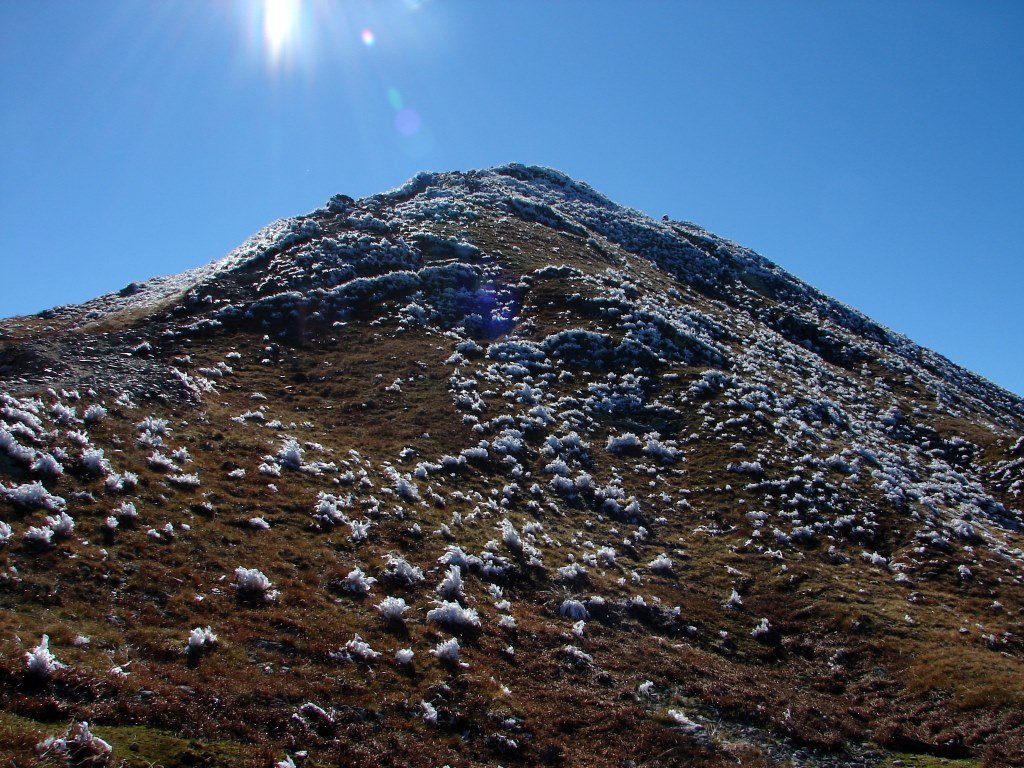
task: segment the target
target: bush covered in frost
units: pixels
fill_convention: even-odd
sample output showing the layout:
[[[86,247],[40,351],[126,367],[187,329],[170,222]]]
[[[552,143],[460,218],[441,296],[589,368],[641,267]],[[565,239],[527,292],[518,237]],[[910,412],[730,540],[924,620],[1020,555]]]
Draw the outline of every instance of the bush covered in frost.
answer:
[[[361,596],[369,594],[376,579],[367,575],[359,568],[355,568],[347,574],[345,578],[341,580],[340,584],[342,589],[350,593]]]
[[[66,507],[66,501],[62,497],[49,493],[42,483],[34,482],[9,488],[0,485],[0,494],[8,501],[19,507],[30,509],[35,509],[39,508],[51,511],[58,511]]]
[[[279,592],[273,589],[272,584],[267,576],[257,569],[238,567],[234,571],[235,579],[234,586],[239,597],[245,599],[263,602],[275,601]]]
[[[60,755],[70,766],[92,766],[97,768],[108,764],[112,753],[112,746],[102,739],[92,734],[87,721],[73,723],[64,736],[58,737],[48,737],[36,745],[36,752],[43,757],[53,754]]]
[[[563,600],[559,608],[559,613],[561,616],[575,620],[586,620],[589,616],[587,609],[581,601],[572,598]]]
[[[388,596],[375,606],[383,619],[388,622],[393,623],[399,623],[403,621],[404,615],[408,608],[408,606],[403,598]]]
[[[444,598],[448,600],[462,600],[464,597],[464,584],[461,570],[458,566],[453,564],[448,567],[445,577],[437,587],[436,592]]]
[[[665,553],[659,555],[648,564],[649,567],[652,572],[664,575],[670,575],[673,571],[673,565],[672,561]]]
[[[438,660],[451,665],[459,665],[461,648],[457,638],[453,637],[445,641],[439,642],[430,652],[431,655],[435,656]]]
[[[450,601],[439,601],[436,607],[427,612],[427,620],[446,626],[459,627],[471,627],[478,628],[481,624],[479,616],[475,609],[462,607],[459,603]]]
[[[199,655],[217,645],[218,641],[217,635],[213,632],[211,626],[204,627],[196,627],[191,630],[184,652],[191,655]]]
[[[411,586],[423,581],[424,577],[422,569],[413,565],[403,558],[393,554],[389,554],[386,558],[386,567],[384,573],[385,578],[391,581],[402,584],[406,586]]]
[[[47,679],[57,671],[66,667],[66,665],[58,661],[49,649],[49,636],[44,633],[39,644],[33,649],[25,653],[26,671],[29,676],[42,680]]]

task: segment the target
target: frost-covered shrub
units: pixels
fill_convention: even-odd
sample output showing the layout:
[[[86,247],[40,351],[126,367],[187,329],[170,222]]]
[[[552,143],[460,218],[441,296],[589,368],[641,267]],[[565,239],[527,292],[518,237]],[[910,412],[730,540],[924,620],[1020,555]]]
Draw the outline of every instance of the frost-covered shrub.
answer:
[[[63,474],[64,468],[60,462],[52,455],[48,453],[40,453],[31,465],[30,470],[37,475],[42,475],[48,477],[56,477]]]
[[[461,569],[468,569],[473,565],[480,565],[480,559],[467,553],[460,547],[456,545],[448,545],[445,551],[438,559],[438,563],[445,565],[453,565],[457,566]]]
[[[459,603],[450,601],[439,601],[436,607],[427,612],[427,620],[446,626],[479,628],[481,623],[476,609],[462,607]]]
[[[643,443],[637,435],[633,433],[628,432],[617,436],[609,436],[606,446],[606,450],[610,452],[617,453],[638,452],[642,449]]]
[[[137,522],[139,517],[135,504],[129,501],[125,501],[114,511],[120,523],[130,525]]]
[[[23,538],[26,545],[33,548],[44,549],[52,545],[53,537],[54,534],[53,529],[47,526],[31,526],[24,533]]]
[[[743,474],[748,474],[757,477],[762,477],[765,473],[763,466],[759,461],[744,461],[742,462],[733,462],[728,464],[727,471]]]
[[[44,633],[39,644],[33,649],[25,653],[26,671],[28,675],[37,679],[45,680],[57,671],[66,667],[66,665],[58,661],[49,649],[49,636]]]
[[[673,565],[672,561],[665,553],[659,555],[648,564],[648,566],[652,572],[665,575],[670,575],[673,571]]]
[[[411,665],[414,658],[414,653],[411,648],[404,648],[396,651],[395,658],[396,663],[402,666],[407,666]]]
[[[124,472],[123,474],[117,473],[113,473],[107,476],[104,482],[105,489],[110,492],[123,492],[135,488],[138,483],[138,475],[132,472]]]
[[[275,456],[278,463],[283,467],[294,470],[301,470],[303,465],[304,448],[293,438],[286,438]]]
[[[0,485],[0,494],[16,506],[29,509],[41,508],[50,511],[58,511],[66,507],[66,501],[62,497],[49,493],[45,487],[38,481],[9,488]]]
[[[234,586],[240,598],[263,602],[275,601],[279,594],[278,590],[273,589],[270,579],[258,569],[239,567],[235,569],[235,579]]]
[[[559,613],[561,616],[575,620],[585,620],[589,618],[589,614],[583,603],[578,600],[569,598],[564,600],[559,607]]]
[[[47,516],[45,519],[46,524],[53,532],[53,537],[59,539],[69,537],[75,528],[75,522],[67,513],[63,511],[54,516]]]
[[[464,597],[464,584],[461,569],[455,565],[450,565],[443,580],[436,588],[436,592],[444,598],[448,600],[462,600]]]
[[[645,436],[646,440],[643,449],[644,454],[664,464],[671,464],[676,462],[679,457],[679,453],[677,449],[659,439],[656,433]]]
[[[271,525],[263,516],[250,518],[246,522],[246,526],[254,530],[269,530]]]
[[[511,550],[515,552],[521,552],[523,549],[523,543],[521,538],[513,523],[510,520],[506,519],[501,522],[502,542]]]
[[[407,586],[411,586],[423,581],[424,577],[422,569],[413,565],[403,558],[397,555],[389,554],[386,559],[387,564],[384,573],[385,578],[391,581],[399,583]]]
[[[376,579],[367,575],[359,568],[355,568],[347,574],[345,578],[341,580],[340,585],[343,590],[356,595],[363,596],[369,594]]]
[[[767,618],[762,618],[751,632],[751,636],[760,641],[766,641],[772,638],[774,631]]]
[[[704,727],[699,723],[691,719],[683,712],[677,709],[670,709],[666,712],[672,720],[675,726],[687,734],[696,735],[704,732]]]
[[[36,745],[36,752],[44,757],[51,754],[61,755],[71,766],[104,766],[108,764],[112,753],[112,748],[110,744],[91,733],[88,722],[83,721],[72,724],[68,732],[62,737],[48,737]]]
[[[424,722],[431,725],[436,725],[438,721],[438,712],[435,706],[424,699],[420,704],[420,705]],[[457,662],[457,648],[455,662]]]
[[[342,498],[328,493],[320,492],[313,515],[316,525],[323,530],[328,530],[347,521],[347,517],[342,510],[348,508],[351,504],[351,496]]]
[[[53,405],[50,410],[53,417],[54,422],[62,426],[73,426],[77,421],[77,412],[74,407],[70,407],[58,402]]]
[[[167,477],[167,482],[177,487],[185,489],[193,489],[198,488],[201,484],[201,480],[197,474],[180,474]]]
[[[459,665],[461,648],[457,638],[453,637],[445,641],[438,643],[430,652],[431,655],[435,656],[438,660],[451,665]]]
[[[80,463],[84,470],[94,475],[108,475],[112,470],[109,462],[105,457],[103,449],[87,448],[82,451]]]
[[[514,630],[518,627],[514,616],[510,615],[502,615],[498,622],[498,626],[504,629],[510,630]]]
[[[408,610],[408,606],[403,598],[388,596],[375,606],[383,619],[388,622],[395,623],[399,623],[403,621],[404,613]]]
[[[0,427],[0,449],[6,453],[13,459],[22,463],[28,463],[32,461],[35,455],[32,449],[20,444],[12,433],[4,427]]]
[[[86,424],[92,424],[100,422],[108,415],[108,411],[104,406],[94,403],[87,407],[83,415],[83,419]]]
[[[348,520],[347,523],[350,528],[350,540],[354,543],[360,543],[367,540],[372,523],[368,520]]]
[[[569,644],[563,647],[563,652],[569,661],[578,665],[590,665],[593,661],[593,657],[574,645]]]
[[[349,660],[356,661],[370,662],[379,658],[381,654],[375,650],[357,634],[346,643],[342,650],[341,656]]]
[[[571,582],[584,581],[587,577],[587,569],[577,563],[570,564],[556,569],[556,577],[562,581]]]
[[[732,610],[740,610],[743,606],[743,602],[742,598],[737,591],[733,589],[729,598],[724,604],[725,607]]]
[[[406,477],[398,476],[395,481],[395,489],[398,496],[404,500],[412,502],[420,500],[420,493],[416,486]]]
[[[177,471],[178,468],[172,459],[159,451],[154,451],[146,460],[148,465],[153,469],[164,472],[173,471]]]
[[[616,565],[616,552],[613,547],[603,546],[596,551],[596,559],[606,566],[610,567]]]
[[[138,431],[155,435],[166,436],[169,432],[167,420],[148,416],[140,422],[137,426]]]
[[[204,627],[196,627],[191,630],[184,652],[191,655],[199,655],[209,650],[218,644],[218,636],[213,632],[211,626]]]
[[[0,547],[8,544],[13,536],[13,530],[7,522],[0,521]]]

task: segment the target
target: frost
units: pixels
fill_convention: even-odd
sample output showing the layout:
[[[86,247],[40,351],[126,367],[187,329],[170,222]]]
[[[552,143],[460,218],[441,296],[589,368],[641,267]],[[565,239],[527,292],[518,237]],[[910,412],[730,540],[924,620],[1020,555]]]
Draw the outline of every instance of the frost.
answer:
[[[767,618],[762,618],[751,632],[751,636],[759,640],[765,640],[771,637],[773,630]]]
[[[66,665],[58,661],[49,649],[49,636],[44,633],[39,644],[32,650],[25,653],[26,669],[28,674],[33,677],[45,680],[57,671],[66,667]]]
[[[578,600],[572,599],[566,599],[561,604],[559,608],[559,613],[561,616],[575,620],[585,620],[589,618],[589,614],[583,603]]]
[[[234,585],[237,593],[241,598],[267,602],[274,601],[280,593],[273,589],[271,581],[260,570],[238,567],[234,570],[235,580]]]
[[[407,586],[411,586],[423,581],[424,577],[422,569],[409,563],[408,561],[401,557],[393,554],[389,554],[386,559],[387,564],[384,572],[384,576],[391,581],[399,583]]]
[[[459,603],[448,601],[439,601],[436,607],[427,612],[426,619],[445,626],[464,627],[472,627],[477,628],[481,625],[478,613],[475,609],[462,607]]]
[[[576,664],[583,665],[590,665],[593,661],[593,657],[574,645],[568,644],[561,649],[568,659],[568,660]]]
[[[54,516],[47,516],[45,520],[46,524],[53,532],[53,538],[58,539],[69,537],[75,528],[75,522],[67,513],[63,511]]]
[[[30,468],[33,473],[49,477],[56,477],[63,474],[64,468],[60,462],[49,453],[40,453],[32,464]]]
[[[617,436],[609,436],[606,446],[606,450],[615,453],[626,453],[632,451],[638,451],[642,449],[643,443],[637,435],[628,432]]]
[[[50,511],[58,511],[66,507],[66,500],[49,492],[39,481],[10,488],[6,488],[0,483],[0,494],[10,502],[19,507],[31,509],[41,508]]]
[[[447,571],[445,577],[437,587],[436,592],[442,597],[448,600],[462,600],[464,597],[464,586],[461,569],[455,564],[449,566]]]
[[[340,582],[342,589],[353,594],[361,596],[369,594],[376,579],[368,576],[359,568],[355,568],[347,574],[345,578]]]
[[[439,642],[429,653],[434,656],[440,661],[453,665],[460,665],[460,653],[461,649],[457,638],[453,637],[445,641]]]
[[[388,596],[375,606],[383,619],[388,622],[399,623],[403,620],[404,615],[408,608],[405,600],[401,598]]]
[[[673,571],[673,561],[665,554],[661,554],[648,564],[648,566],[652,572],[664,575],[670,575]]]
[[[199,655],[218,644],[218,638],[210,626],[203,628],[198,626],[191,630],[184,652],[187,654]]]
[[[99,422],[106,418],[108,412],[106,408],[99,404],[92,404],[86,408],[83,417],[85,424],[94,424]]]
[[[51,753],[56,753],[63,756],[65,761],[74,766],[102,766],[108,764],[112,751],[111,745],[102,739],[92,734],[88,722],[74,722],[63,737],[48,737],[36,745],[36,752],[44,757]]]
[[[354,661],[370,662],[379,658],[382,654],[376,651],[356,633],[353,638],[346,643],[339,655],[343,658]]]

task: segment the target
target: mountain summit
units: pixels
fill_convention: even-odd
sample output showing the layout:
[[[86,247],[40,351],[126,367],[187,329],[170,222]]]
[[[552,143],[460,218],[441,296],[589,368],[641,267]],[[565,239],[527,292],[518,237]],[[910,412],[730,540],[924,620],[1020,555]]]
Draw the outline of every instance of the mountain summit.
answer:
[[[400,188],[359,200],[339,195],[308,215],[277,221],[214,264],[0,325],[0,752],[16,764],[239,765],[556,765],[929,765],[936,756],[971,765],[1024,762],[1024,581],[1024,401],[813,289],[759,255],[686,222],[653,220],[554,170],[513,164],[482,171],[419,174]]]

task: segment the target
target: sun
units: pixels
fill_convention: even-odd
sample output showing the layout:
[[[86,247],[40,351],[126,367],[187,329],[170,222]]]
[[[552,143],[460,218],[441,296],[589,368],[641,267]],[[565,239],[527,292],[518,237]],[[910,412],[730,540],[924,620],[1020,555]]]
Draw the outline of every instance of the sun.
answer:
[[[263,30],[265,44],[272,60],[276,61],[280,58],[284,51],[294,40],[298,32],[301,0],[264,0],[263,7]]]

